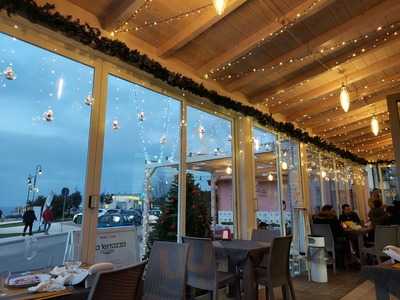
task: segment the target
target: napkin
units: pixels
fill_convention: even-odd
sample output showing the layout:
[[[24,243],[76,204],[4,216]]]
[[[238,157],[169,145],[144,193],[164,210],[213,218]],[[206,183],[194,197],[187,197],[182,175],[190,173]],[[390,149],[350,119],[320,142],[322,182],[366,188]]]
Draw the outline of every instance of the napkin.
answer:
[[[39,284],[33,287],[28,288],[28,291],[32,293],[39,292],[51,292],[63,290],[65,289],[64,283],[56,279],[48,279],[48,280],[40,282]]]

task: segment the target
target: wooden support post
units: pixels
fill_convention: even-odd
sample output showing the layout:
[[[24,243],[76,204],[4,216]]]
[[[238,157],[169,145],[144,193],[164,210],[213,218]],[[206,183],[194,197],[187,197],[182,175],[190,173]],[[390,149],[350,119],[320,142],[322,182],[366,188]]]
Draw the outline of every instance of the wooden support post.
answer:
[[[397,195],[400,195],[400,94],[395,94],[387,96],[387,104],[389,113],[391,128],[392,138],[395,155],[396,166],[397,190]]]
[[[255,213],[256,207],[255,178],[254,157],[253,153],[252,132],[253,123],[251,119],[247,117],[240,117],[238,120],[238,147],[239,151],[237,153],[238,178],[241,179],[237,181],[238,185],[238,219],[240,238],[245,239],[250,239],[252,229],[256,228],[256,220]]]

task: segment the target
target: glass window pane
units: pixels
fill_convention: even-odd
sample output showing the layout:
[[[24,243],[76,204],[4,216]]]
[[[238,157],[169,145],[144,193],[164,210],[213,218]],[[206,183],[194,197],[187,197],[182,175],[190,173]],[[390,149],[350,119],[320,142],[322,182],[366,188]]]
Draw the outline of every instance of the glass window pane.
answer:
[[[335,172],[334,171],[334,161],[333,157],[325,154],[321,154],[321,173],[323,188],[322,186],[323,193],[324,205],[332,205],[335,210],[340,211],[337,205],[336,194]]]
[[[280,142],[280,166],[282,177],[281,190],[282,188],[282,200],[283,220],[283,224],[285,224],[286,234],[291,234],[301,225],[294,222],[295,208],[302,206],[302,196],[300,178],[300,171],[299,144],[293,140],[289,139],[282,139]]]
[[[253,128],[253,147],[255,162],[256,190],[257,204],[256,218],[258,227],[261,228],[267,227],[271,229],[275,229],[280,232],[281,222],[281,215],[279,201],[279,192],[277,168],[277,160],[276,135],[259,128]]]
[[[321,195],[321,172],[319,158],[319,152],[312,147],[307,147],[307,170],[308,176],[309,193],[311,209],[313,214],[319,214],[320,210],[323,205]]]
[[[98,232],[103,232],[106,227],[111,233],[116,226],[129,240],[134,246],[128,258],[119,264],[128,264],[136,261],[145,254],[146,241],[155,239],[176,241],[177,224],[178,182],[180,146],[180,102],[125,80],[109,75],[108,80],[108,95],[105,136],[102,184],[101,214],[99,218],[98,227],[103,228]]]
[[[2,214],[0,221],[0,271],[19,271],[62,264],[66,247],[74,246],[67,243],[68,232],[79,231],[82,218],[82,204],[83,200],[91,107],[85,103],[92,93],[94,68],[92,68],[9,36],[0,33],[0,100],[2,105],[0,123],[0,166],[0,207]],[[36,219],[33,223],[33,238],[24,239],[20,237],[24,229],[23,218],[24,213],[28,232],[34,218],[34,212]],[[29,205],[32,210],[26,213]],[[73,254],[78,256],[78,250]]]
[[[186,234],[194,236],[210,236],[213,234],[218,237],[224,228],[229,229],[233,235],[234,230],[233,197],[233,184],[232,177],[233,173],[232,156],[232,129],[231,122],[228,120],[192,107],[188,107],[187,138],[187,203]]]

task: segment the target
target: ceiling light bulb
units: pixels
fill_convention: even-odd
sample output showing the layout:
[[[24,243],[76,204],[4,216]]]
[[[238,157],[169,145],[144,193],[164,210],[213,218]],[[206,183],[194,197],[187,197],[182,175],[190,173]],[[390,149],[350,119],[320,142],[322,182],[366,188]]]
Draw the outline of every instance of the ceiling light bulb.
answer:
[[[222,15],[224,13],[226,6],[226,0],[213,0],[213,4],[217,14],[220,15]]]
[[[340,102],[342,107],[345,112],[347,112],[349,111],[350,103],[350,96],[346,86],[344,85],[342,85],[340,93]]]
[[[376,136],[378,135],[380,130],[379,127],[379,122],[377,118],[375,117],[377,116],[373,116],[371,120],[371,127],[372,133]]]
[[[281,164],[281,166],[283,170],[287,170],[288,169],[288,165],[284,160]]]
[[[231,175],[232,174],[232,170],[231,166],[228,166],[225,171],[227,173],[225,174]]]
[[[274,179],[273,175],[270,173],[267,178],[268,178],[268,181],[273,181]]]

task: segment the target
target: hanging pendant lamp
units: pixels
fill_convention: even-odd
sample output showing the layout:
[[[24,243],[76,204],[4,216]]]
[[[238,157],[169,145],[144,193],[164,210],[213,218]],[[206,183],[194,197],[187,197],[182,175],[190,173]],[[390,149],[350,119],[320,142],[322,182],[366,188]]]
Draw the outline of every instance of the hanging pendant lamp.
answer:
[[[347,88],[343,83],[341,88],[340,95],[340,103],[342,107],[345,112],[348,112],[350,107],[350,96]]]
[[[213,0],[213,4],[217,14],[220,15],[222,15],[224,13],[226,6],[226,0]]]
[[[380,130],[379,126],[379,122],[375,115],[374,114],[371,120],[371,127],[372,133],[376,136],[378,136]]]

